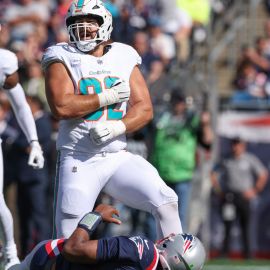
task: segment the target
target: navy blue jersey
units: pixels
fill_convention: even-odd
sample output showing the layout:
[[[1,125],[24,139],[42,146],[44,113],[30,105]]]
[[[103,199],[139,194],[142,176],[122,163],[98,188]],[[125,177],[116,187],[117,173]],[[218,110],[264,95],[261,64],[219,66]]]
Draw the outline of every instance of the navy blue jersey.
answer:
[[[56,262],[56,270],[109,270],[153,270],[157,268],[159,256],[156,248],[153,242],[144,237],[140,236],[128,237],[120,236],[118,237],[113,237],[100,239],[98,242],[97,257],[97,262],[94,264],[81,264],[68,262],[61,254],[61,250],[63,249],[64,239],[50,240],[46,242],[38,249],[36,251],[31,261],[30,270],[47,270],[52,263]]]

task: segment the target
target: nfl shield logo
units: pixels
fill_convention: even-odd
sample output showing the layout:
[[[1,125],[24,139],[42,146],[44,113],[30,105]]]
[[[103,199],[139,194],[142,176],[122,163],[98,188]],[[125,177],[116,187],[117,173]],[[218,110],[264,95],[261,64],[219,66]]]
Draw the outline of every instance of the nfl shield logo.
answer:
[[[102,63],[103,65],[103,61],[99,59],[98,58],[97,63],[101,65]]]

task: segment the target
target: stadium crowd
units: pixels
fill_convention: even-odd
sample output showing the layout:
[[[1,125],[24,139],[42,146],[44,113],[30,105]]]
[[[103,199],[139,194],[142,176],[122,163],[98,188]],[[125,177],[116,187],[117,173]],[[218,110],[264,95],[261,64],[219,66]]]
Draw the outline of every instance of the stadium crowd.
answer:
[[[0,20],[1,24],[0,47],[6,48],[16,53],[19,61],[19,73],[20,79],[36,122],[38,135],[45,155],[45,167],[40,171],[36,171],[27,167],[27,159],[25,155],[25,144],[23,136],[15,119],[5,94],[0,91],[0,132],[3,140],[5,183],[6,187],[15,181],[18,188],[17,194],[20,235],[20,256],[24,257],[33,247],[38,242],[51,237],[53,185],[53,180],[55,176],[56,153],[55,144],[58,128],[58,121],[51,115],[45,94],[45,84],[42,69],[40,64],[44,52],[48,46],[61,42],[68,42],[68,35],[65,24],[65,17],[71,0],[1,0],[0,5]],[[195,0],[191,1],[185,0],[172,1],[164,0],[108,0],[104,3],[113,16],[113,40],[129,44],[134,47],[142,58],[142,64],[140,68],[148,84],[154,105],[158,113],[152,124],[129,137],[129,150],[149,158],[154,146],[152,140],[153,132],[160,119],[160,112],[168,109],[172,87],[164,90],[157,98],[151,87],[162,78],[166,77],[175,67],[184,68],[192,58],[195,47],[206,41],[208,24],[212,15],[212,24],[235,1],[231,0]],[[244,47],[234,81],[236,92],[232,98],[232,102],[237,102],[248,99],[264,99],[270,95],[269,71],[270,67],[270,21],[266,21],[265,30],[266,35],[257,39],[254,48]],[[151,219],[138,211],[130,211],[129,216],[133,221],[128,231],[137,229],[137,221],[142,219],[150,228],[147,233],[153,238]],[[189,108],[194,108],[193,100],[182,97],[186,102]],[[203,119],[209,124],[208,114],[203,114]],[[196,130],[196,135],[201,135],[200,130]],[[209,152],[209,141],[205,150]],[[158,108],[161,99],[162,109]],[[103,196],[102,201],[110,198]],[[112,232],[108,228],[108,234]]]

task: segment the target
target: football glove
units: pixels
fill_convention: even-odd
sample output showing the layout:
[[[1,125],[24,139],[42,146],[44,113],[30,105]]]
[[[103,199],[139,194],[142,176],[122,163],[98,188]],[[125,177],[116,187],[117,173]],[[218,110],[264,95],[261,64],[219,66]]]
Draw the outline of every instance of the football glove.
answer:
[[[42,169],[44,166],[44,161],[43,152],[40,145],[38,141],[32,141],[30,144],[31,149],[30,152],[28,161],[28,165],[33,167],[35,169]]]
[[[110,140],[120,135],[125,133],[126,129],[126,127],[124,123],[120,120],[116,121],[112,121],[100,122],[96,124],[96,126],[89,131],[91,139],[96,145],[100,145],[105,143]]]
[[[99,94],[98,94],[100,105],[100,107],[102,107],[113,104],[118,103],[124,102],[129,100],[130,94],[130,88],[128,84],[125,81],[121,80],[117,80],[112,86],[111,88],[106,90]]]

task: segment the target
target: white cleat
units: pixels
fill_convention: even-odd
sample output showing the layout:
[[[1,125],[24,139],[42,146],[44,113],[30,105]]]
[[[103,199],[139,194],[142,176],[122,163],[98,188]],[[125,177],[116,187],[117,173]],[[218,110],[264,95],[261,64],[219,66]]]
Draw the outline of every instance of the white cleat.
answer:
[[[8,269],[12,270],[10,269],[16,269],[11,267],[19,264],[20,264],[20,262],[18,258],[19,257],[14,257],[12,258],[7,258],[5,264],[4,270],[8,270]]]

